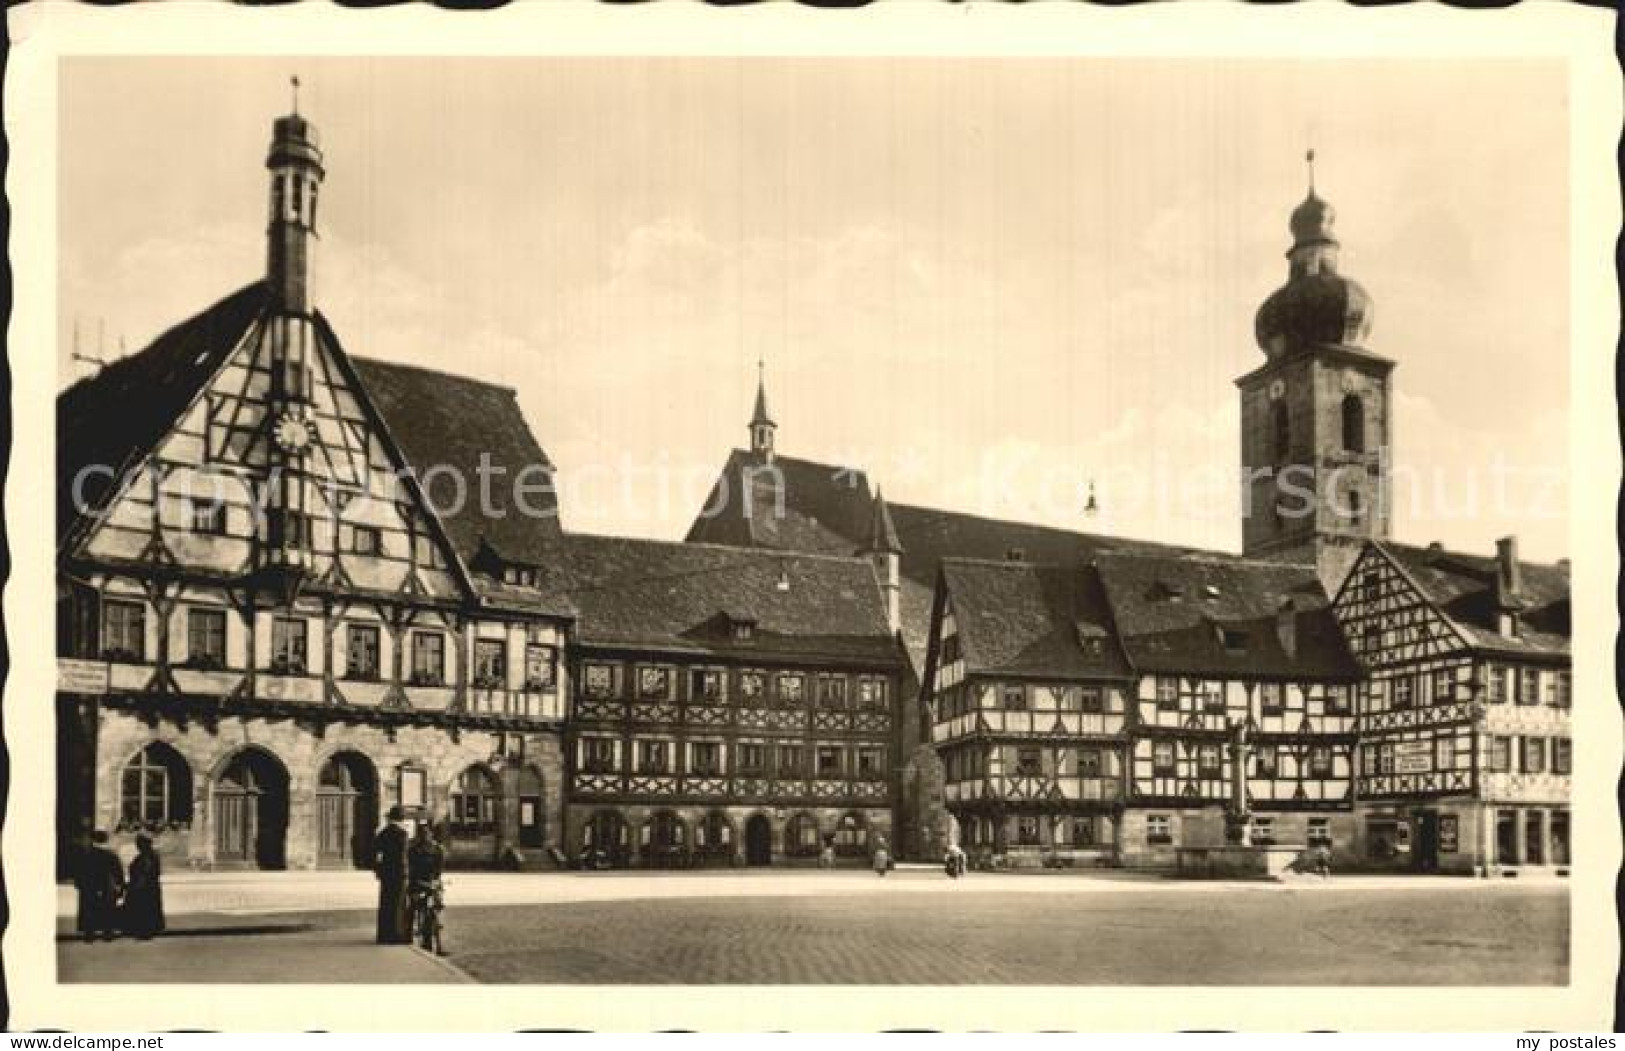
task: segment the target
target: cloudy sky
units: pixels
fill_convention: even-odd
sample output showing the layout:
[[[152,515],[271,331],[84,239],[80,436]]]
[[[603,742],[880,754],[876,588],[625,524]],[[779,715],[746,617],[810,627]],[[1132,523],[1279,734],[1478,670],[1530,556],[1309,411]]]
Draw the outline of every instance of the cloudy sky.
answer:
[[[742,444],[761,357],[784,453],[864,466],[895,500],[1228,549],[1239,547],[1235,378],[1264,361],[1252,338],[1253,312],[1286,275],[1287,215],[1305,193],[1304,148],[1316,148],[1318,189],[1337,208],[1344,267],[1377,302],[1370,348],[1397,360],[1395,535],[1489,551],[1494,537],[1515,531],[1534,559],[1567,555],[1568,249],[1566,96],[1560,67],[1532,63],[1224,62],[1124,60],[781,60],[731,59],[67,60],[61,82],[59,364],[64,385],[86,371],[70,360],[76,321],[84,351],[131,349],[262,273],[269,124],[289,107],[288,74],[302,77],[301,109],[320,127],[329,172],[322,198],[320,302],[352,352],[463,372],[516,387],[531,425],[559,467],[567,527],[659,537],[681,536],[729,448]],[[1081,491],[1093,479],[1102,509],[1085,519]]]

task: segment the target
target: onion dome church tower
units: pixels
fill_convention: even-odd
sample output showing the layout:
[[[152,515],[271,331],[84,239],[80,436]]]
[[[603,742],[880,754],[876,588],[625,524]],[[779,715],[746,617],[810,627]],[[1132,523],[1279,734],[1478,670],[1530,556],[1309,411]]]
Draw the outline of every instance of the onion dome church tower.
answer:
[[[1311,150],[1308,196],[1290,215],[1289,279],[1260,306],[1255,323],[1256,340],[1267,361],[1237,380],[1241,402],[1241,457],[1243,472],[1243,551],[1247,556],[1315,564],[1328,590],[1337,588],[1364,541],[1389,536],[1391,497],[1391,361],[1366,348],[1373,317],[1373,300],[1360,284],[1339,272],[1339,242],[1334,233],[1335,210],[1315,192]]]

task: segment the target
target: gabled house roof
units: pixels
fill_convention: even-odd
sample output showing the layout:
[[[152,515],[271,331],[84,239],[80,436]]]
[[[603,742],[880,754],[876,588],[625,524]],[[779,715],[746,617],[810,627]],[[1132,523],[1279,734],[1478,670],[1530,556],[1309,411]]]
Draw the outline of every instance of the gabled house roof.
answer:
[[[1345,640],[1313,567],[1262,561],[1211,553],[1175,555],[1113,552],[1100,554],[1095,562],[1118,635],[1133,667],[1142,672],[1199,675],[1354,680],[1362,673]],[[1281,628],[1283,621],[1290,627],[1291,649],[1286,645]]]
[[[748,450],[734,449],[688,533],[686,540],[843,555],[863,550],[869,538],[873,513],[873,488],[864,470],[775,454],[770,465]],[[1060,565],[1082,565],[1098,552],[1107,550],[1186,551],[1179,547],[991,518],[941,509],[888,502],[895,538],[902,550],[900,609],[904,639],[916,668],[923,669],[932,613],[932,597],[939,567],[944,558],[999,560],[1018,554],[1024,562]]]
[[[553,466],[526,424],[512,389],[446,373],[347,355],[324,316],[316,314],[318,336],[354,373],[363,404],[372,408],[390,443],[421,480],[438,466],[459,473],[467,494],[460,504],[447,495],[430,503],[458,556],[467,566],[484,542],[520,560],[539,560],[547,540],[560,534],[556,497],[551,488]],[[142,462],[179,421],[234,350],[250,335],[272,303],[262,280],[241,289],[164,333],[141,351],[118,360],[68,388],[58,398],[58,542],[63,551],[76,541],[86,524],[118,492],[125,476]],[[518,588],[475,575],[470,580],[487,601],[506,608],[568,616],[569,605],[537,588]],[[482,455],[495,473],[492,486],[507,514],[486,514],[478,496]],[[526,470],[537,485],[527,489],[527,500],[539,514],[526,517],[513,506],[513,482]],[[111,469],[90,477],[83,508],[73,506],[73,479],[90,466]],[[438,497],[430,476],[430,497]]]
[[[414,366],[357,357],[351,359],[366,391],[415,472],[425,482],[450,538],[464,561],[473,562],[483,540],[499,557],[539,565],[550,541],[561,533],[556,492],[553,488],[554,467],[526,422],[512,388]],[[438,486],[429,471],[448,471],[463,480],[465,498],[455,507],[454,490]],[[479,480],[482,460],[491,472],[492,514],[480,507]],[[516,498],[515,483],[526,483],[522,502]]]
[[[951,558],[942,561],[941,582],[953,611],[966,673],[1066,678],[1127,677],[1132,672],[1111,628],[1111,619],[1097,574],[1082,565],[1051,565]],[[1085,647],[1084,638],[1100,642],[1096,653]]]
[[[117,493],[125,476],[167,435],[228,356],[256,324],[270,299],[264,282],[255,282],[229,295],[198,314],[170,328],[141,351],[112,362],[95,374],[69,386],[57,398],[57,538],[60,549],[75,539],[89,521]],[[73,484],[85,472],[81,506],[74,505]]]
[[[573,534],[552,540],[544,571],[548,589],[565,593],[578,611],[577,636],[584,644],[772,660],[812,658],[895,666],[904,659],[887,624],[884,606],[871,564],[865,559],[778,552],[760,549]],[[733,626],[748,623],[753,628],[744,638],[734,633]]]
[[[1497,559],[1493,556],[1472,555],[1435,547],[1423,547],[1380,541],[1373,544],[1393,561],[1431,604],[1458,629],[1470,646],[1498,654],[1532,656],[1566,656],[1570,653],[1571,619],[1570,576],[1566,567],[1518,560],[1521,578],[1521,605],[1516,636],[1499,634],[1496,601]]]

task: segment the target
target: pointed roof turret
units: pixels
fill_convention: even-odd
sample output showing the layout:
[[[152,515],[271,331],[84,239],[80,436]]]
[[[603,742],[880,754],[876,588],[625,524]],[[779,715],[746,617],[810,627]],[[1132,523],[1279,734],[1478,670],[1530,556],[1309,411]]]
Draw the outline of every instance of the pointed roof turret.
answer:
[[[748,428],[751,440],[751,449],[754,454],[769,462],[773,460],[774,435],[776,424],[769,413],[765,389],[765,363],[759,358],[758,365],[758,388],[753,415]]]
[[[888,506],[878,486],[872,504],[871,520],[868,538],[862,553],[902,554],[903,550]]]
[[[752,426],[760,425],[777,426],[769,413],[765,388],[765,363],[759,360],[758,364],[759,374],[759,380],[753,416],[751,422]]]

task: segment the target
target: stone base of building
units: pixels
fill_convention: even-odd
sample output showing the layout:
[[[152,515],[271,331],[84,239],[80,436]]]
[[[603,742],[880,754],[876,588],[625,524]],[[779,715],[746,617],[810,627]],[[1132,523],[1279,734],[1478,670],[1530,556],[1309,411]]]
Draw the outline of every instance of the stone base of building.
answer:
[[[828,862],[843,866],[867,866],[879,838],[896,851],[892,810],[884,807],[767,807],[751,804],[704,804],[676,800],[672,803],[570,803],[566,809],[563,853],[570,866],[580,868],[685,869],[781,866],[813,867]],[[825,847],[832,847],[833,857],[826,856]]]
[[[1198,809],[1136,808],[1125,809],[1122,820],[1120,863],[1127,868],[1178,870],[1181,847],[1213,848],[1226,845],[1224,811],[1217,806]],[[1267,826],[1270,844],[1298,844],[1299,852],[1307,845],[1326,845],[1330,851],[1333,871],[1351,869],[1358,858],[1356,815],[1349,811],[1257,809],[1254,814],[1256,836]]]
[[[557,734],[546,732],[517,733],[423,725],[374,725],[360,712],[342,723],[323,711],[306,719],[245,715],[202,720],[158,712],[155,705],[140,711],[67,697],[59,698],[59,870],[65,874],[75,845],[93,830],[107,831],[120,855],[133,855],[136,834],[150,835],[167,866],[203,870],[369,868],[372,838],[391,806],[407,805],[413,818],[432,822],[449,849],[448,864],[465,867],[541,867],[555,839],[561,813],[562,758]]]
[[[1486,801],[1460,797],[1398,802],[1363,801],[1357,808],[1359,867],[1376,871],[1414,872],[1477,876],[1498,876],[1526,871],[1533,875],[1566,873],[1571,859],[1569,808],[1563,803]]]

